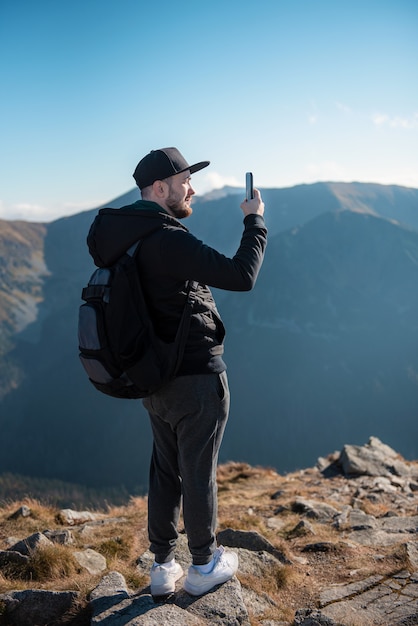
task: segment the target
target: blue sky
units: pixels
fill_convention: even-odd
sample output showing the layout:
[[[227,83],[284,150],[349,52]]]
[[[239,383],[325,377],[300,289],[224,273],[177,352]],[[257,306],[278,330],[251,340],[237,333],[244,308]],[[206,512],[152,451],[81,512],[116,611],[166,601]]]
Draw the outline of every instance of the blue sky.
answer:
[[[283,0],[182,2],[141,0],[2,0],[0,7],[0,173],[0,217],[8,219],[50,220],[100,205],[133,188],[132,173],[139,159],[153,148],[176,145],[190,163],[210,159],[210,167],[192,177],[198,194],[226,184],[244,185],[244,171],[252,169],[257,187],[285,187],[322,180],[374,182],[418,187],[418,4],[417,0]]]

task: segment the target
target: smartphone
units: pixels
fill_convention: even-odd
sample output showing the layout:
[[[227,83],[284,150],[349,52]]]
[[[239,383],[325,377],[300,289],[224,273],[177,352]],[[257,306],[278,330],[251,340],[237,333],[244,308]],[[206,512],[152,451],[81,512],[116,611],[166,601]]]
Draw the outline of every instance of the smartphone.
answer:
[[[254,198],[253,181],[253,176],[252,172],[247,172],[246,175],[246,199],[249,200]]]

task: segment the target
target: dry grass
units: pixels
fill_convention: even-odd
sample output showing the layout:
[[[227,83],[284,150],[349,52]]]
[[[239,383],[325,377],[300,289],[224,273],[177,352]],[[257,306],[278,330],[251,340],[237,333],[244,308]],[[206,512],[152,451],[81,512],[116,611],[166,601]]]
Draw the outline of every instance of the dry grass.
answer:
[[[309,520],[315,534],[293,532],[303,516],[293,511],[293,504],[298,497],[329,504],[340,510],[343,504],[352,504],[356,488],[355,481],[351,482],[341,476],[326,479],[314,468],[284,476],[277,474],[273,471],[250,467],[244,464],[233,463],[221,468],[219,496],[220,528],[230,527],[243,530],[254,530],[259,532],[292,560],[293,565],[286,569],[282,568],[280,573],[286,577],[278,586],[268,573],[261,583],[268,588],[278,608],[274,610],[274,618],[270,615],[263,618],[292,621],[295,609],[303,607],[315,607],[321,588],[337,583],[349,583],[377,574],[388,576],[407,568],[409,564],[405,551],[398,547],[376,548],[350,544],[345,538],[345,534],[328,524],[321,524],[313,520]],[[377,505],[366,498],[362,500],[364,512],[380,517],[394,509],[389,496]],[[242,584],[255,589],[260,586],[260,581],[240,577]],[[306,546],[315,543],[325,543],[324,551],[305,551]],[[413,500],[405,514],[416,514],[416,499]],[[252,624],[258,623],[254,617]]]
[[[71,551],[68,546],[55,545],[51,546],[43,546],[31,552],[28,564],[24,569],[27,577],[34,581],[47,582],[52,580],[56,581],[66,579],[73,580],[79,572],[80,568]]]
[[[262,618],[250,614],[252,626],[257,626],[261,619],[292,621],[296,609],[303,607],[315,607],[321,588],[330,584],[352,582],[374,574],[389,575],[409,567],[406,551],[400,546],[376,549],[358,545],[354,547],[346,540],[344,532],[310,519],[311,531],[294,532],[303,515],[295,511],[293,506],[297,497],[335,504],[336,508],[352,503],[354,489],[347,489],[347,480],[339,476],[325,480],[316,469],[310,469],[283,476],[270,469],[252,467],[243,463],[229,463],[218,467],[219,530],[227,528],[258,532],[292,561],[291,565],[266,568],[262,577],[238,573],[242,586],[272,601]],[[0,571],[0,593],[11,589],[38,588],[58,590],[70,589],[79,591],[82,597],[87,597],[103,575],[93,576],[79,566],[72,556],[73,550],[94,549],[106,558],[108,571],[117,570],[124,576],[130,589],[135,591],[149,585],[148,577],[139,574],[136,564],[137,557],[148,549],[146,498],[132,498],[127,505],[109,508],[107,512],[101,514],[106,520],[115,519],[109,523],[70,528],[74,538],[74,546],[55,545],[32,552],[27,566],[14,566]],[[57,509],[27,499],[21,502],[8,503],[0,508],[0,549],[6,549],[10,537],[20,540],[36,532],[64,528],[57,520]],[[364,499],[364,511],[378,517],[383,515],[392,508],[390,501],[382,501],[378,504]],[[86,604],[82,602],[76,615],[72,617],[71,626],[88,624]],[[23,504],[31,509],[31,517],[12,519],[11,515]],[[311,543],[324,543],[323,550],[309,550]],[[416,502],[411,502],[411,510],[405,514],[415,514]]]
[[[109,571],[115,569],[121,572],[126,578],[128,583],[137,588],[143,581],[136,571],[136,558],[148,548],[146,510],[146,500],[142,498],[134,498],[125,506],[111,508],[103,518],[116,518],[115,522],[97,525],[84,525],[80,527],[68,527],[74,538],[74,544],[69,546],[56,544],[35,550],[30,554],[28,564],[21,566],[10,566],[0,573],[0,593],[11,589],[38,588],[58,590],[71,589],[87,594],[100,580],[101,576],[93,576],[79,566],[72,555],[73,550],[94,549],[106,558]],[[37,532],[42,532],[46,529],[59,531],[65,527],[57,522],[57,510],[52,507],[44,506],[38,502],[27,499],[21,502],[10,503],[0,508],[0,549],[5,550],[13,540],[19,540]],[[11,515],[22,505],[28,506],[31,510],[31,516],[12,519]]]
[[[243,587],[250,590],[254,593],[262,598],[268,598],[270,606],[262,615],[257,617],[257,619],[253,616],[251,620],[251,624],[257,626],[262,618],[264,620],[268,619],[293,621],[294,611],[290,606],[282,604],[283,594],[289,592],[295,583],[295,573],[291,567],[277,564],[266,568],[261,579],[259,576],[238,574],[238,577]]]

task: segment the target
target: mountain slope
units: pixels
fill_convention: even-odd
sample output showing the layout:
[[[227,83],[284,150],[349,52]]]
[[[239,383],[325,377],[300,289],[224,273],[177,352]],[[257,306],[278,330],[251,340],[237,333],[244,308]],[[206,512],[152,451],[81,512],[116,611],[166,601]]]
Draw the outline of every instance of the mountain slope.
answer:
[[[14,345],[13,336],[28,325],[37,319],[39,305],[43,297],[43,281],[48,274],[44,256],[44,242],[46,227],[42,224],[32,224],[25,222],[10,222],[0,219],[0,396],[19,384],[21,377],[20,371],[14,360],[7,357]]]
[[[411,459],[417,456],[418,426],[416,420],[418,405],[418,272],[418,233],[372,216],[345,211],[340,213],[321,215],[299,229],[278,235],[270,240],[266,259],[254,292],[245,296],[245,302],[231,295],[223,301],[224,320],[229,331],[227,349],[231,388],[239,397],[239,407],[246,407],[229,426],[231,433],[227,446],[228,459],[245,458],[254,463],[262,449],[263,462],[288,470],[299,466],[332,446],[338,447],[347,436],[362,439],[373,431],[399,445]],[[245,443],[239,435],[243,430],[246,434]]]
[[[232,395],[231,416],[220,458],[269,465],[286,472],[313,463],[316,457],[349,441],[365,440],[371,432],[395,447],[407,458],[417,458],[418,360],[418,233],[414,226],[418,204],[418,190],[362,184],[319,183],[287,189],[263,190],[269,235],[266,258],[254,291],[242,294],[215,291],[227,329],[226,356]],[[81,289],[93,268],[84,242],[96,209],[44,225],[0,224],[7,251],[0,259],[7,272],[3,284],[8,296],[16,293],[15,264],[28,264],[37,298],[36,318],[18,332],[10,309],[1,327],[8,346],[0,360],[4,396],[0,404],[0,426],[2,437],[0,471],[54,478],[96,486],[123,485],[131,490],[145,490],[151,441],[148,420],[140,402],[113,400],[99,394],[87,381],[78,360],[76,331]],[[232,254],[239,243],[242,219],[238,196],[234,194],[221,198],[197,199],[192,217],[186,222],[191,231],[226,254]],[[28,250],[15,249],[5,226],[22,235],[29,229],[33,238]],[[138,192],[132,191],[108,205],[118,207],[135,200]]]

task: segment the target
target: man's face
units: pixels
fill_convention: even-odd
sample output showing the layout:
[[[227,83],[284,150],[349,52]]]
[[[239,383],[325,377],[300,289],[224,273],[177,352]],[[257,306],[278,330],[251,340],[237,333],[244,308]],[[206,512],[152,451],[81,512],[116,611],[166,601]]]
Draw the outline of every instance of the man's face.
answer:
[[[190,171],[188,170],[167,178],[164,182],[168,185],[169,191],[165,203],[171,215],[179,219],[187,217],[192,214],[191,201],[195,192],[191,185]]]

